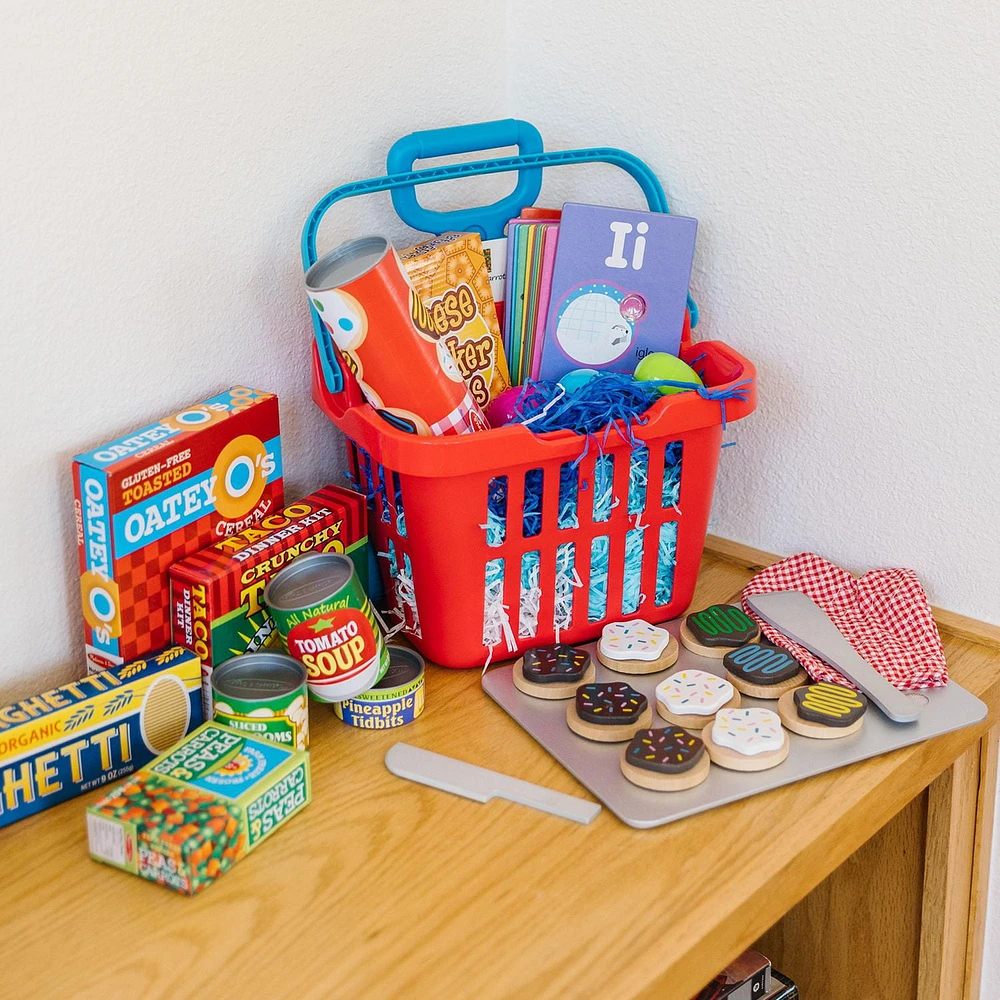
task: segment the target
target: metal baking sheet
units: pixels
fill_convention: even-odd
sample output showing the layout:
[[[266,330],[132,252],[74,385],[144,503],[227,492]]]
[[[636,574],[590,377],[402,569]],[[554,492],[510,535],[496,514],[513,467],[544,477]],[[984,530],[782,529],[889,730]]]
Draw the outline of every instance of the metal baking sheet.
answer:
[[[781,764],[763,772],[734,772],[712,765],[709,777],[696,788],[675,792],[657,792],[636,787],[622,776],[618,762],[625,743],[603,744],[580,738],[568,728],[565,717],[567,701],[540,700],[523,694],[513,686],[511,664],[489,670],[482,681],[485,692],[622,821],[635,828],[651,828],[967,726],[984,720],[988,709],[982,701],[953,681],[943,688],[924,691],[930,702],[915,723],[899,724],[888,720],[871,702],[861,730],[840,740],[814,740],[786,731],[790,741],[789,757]],[[683,668],[698,668],[724,677],[725,673],[721,660],[699,656],[681,646],[678,662],[667,671],[643,676],[628,676],[608,670],[596,658],[595,643],[584,645],[595,661],[597,682],[624,680],[646,695],[653,709],[653,727],[668,726],[655,710],[655,686],[667,676]],[[776,707],[776,702],[743,697],[742,707]],[[677,636],[680,620],[663,625]]]

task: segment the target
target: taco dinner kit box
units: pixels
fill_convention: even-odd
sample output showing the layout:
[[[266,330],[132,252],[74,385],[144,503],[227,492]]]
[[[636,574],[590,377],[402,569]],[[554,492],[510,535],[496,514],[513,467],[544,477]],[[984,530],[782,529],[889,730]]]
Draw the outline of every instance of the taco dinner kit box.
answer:
[[[88,670],[99,670],[163,647],[170,641],[170,614],[167,571],[171,564],[219,539],[237,535],[281,507],[284,500],[277,397],[239,385],[122,438],[76,457],[73,468],[77,536]]]
[[[0,709],[0,828],[62,801],[123,777],[172,747],[202,721],[200,660],[188,651],[174,646],[157,655],[96,673]]]
[[[173,641],[197,653],[202,662],[205,719],[212,718],[211,669],[233,656],[279,645],[279,636],[261,598],[265,586],[275,574],[297,556],[309,552],[339,552],[351,556],[365,590],[368,582],[367,516],[364,496],[347,489],[329,484],[237,534],[220,540],[173,565],[169,572]]]
[[[197,894],[308,804],[311,798],[309,755],[214,723],[206,723],[175,748],[113,789],[87,810],[88,846],[94,860],[113,865],[187,895]]]

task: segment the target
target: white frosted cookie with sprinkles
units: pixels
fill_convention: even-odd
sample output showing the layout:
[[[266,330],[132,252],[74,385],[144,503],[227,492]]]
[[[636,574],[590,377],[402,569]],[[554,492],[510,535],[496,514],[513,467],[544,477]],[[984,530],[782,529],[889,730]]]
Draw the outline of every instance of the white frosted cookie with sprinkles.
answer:
[[[719,712],[711,724],[705,728],[702,738],[713,763],[733,770],[750,771],[760,771],[776,766],[786,760],[789,750],[789,740],[777,713],[769,709],[759,708],[725,709]]]
[[[668,630],[652,625],[642,620],[611,623],[604,626],[597,650],[598,659],[611,670],[632,675],[653,673],[667,669],[675,663],[679,654],[679,643]]]
[[[674,725],[689,729],[699,730],[705,727],[716,713],[725,708],[734,708],[740,706],[740,695],[729,681],[712,673],[696,669],[684,669],[673,674],[658,685],[655,691],[657,712],[663,718]]]

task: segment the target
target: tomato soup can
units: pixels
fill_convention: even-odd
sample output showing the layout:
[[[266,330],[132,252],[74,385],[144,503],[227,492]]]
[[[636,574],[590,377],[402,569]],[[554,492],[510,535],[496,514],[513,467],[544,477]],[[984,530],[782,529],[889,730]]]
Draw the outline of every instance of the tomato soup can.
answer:
[[[357,380],[368,402],[391,424],[401,430],[422,435],[460,434],[484,429],[488,426],[439,330],[409,280],[398,255],[384,236],[370,236],[348,241],[317,261],[305,274],[305,286],[309,299],[345,362]]]
[[[398,728],[413,721],[422,713],[424,706],[424,660],[416,651],[407,647],[391,643],[387,646],[390,657],[390,666],[384,677],[369,691],[354,698],[337,703],[334,707],[335,714],[344,722],[356,728],[369,729],[381,729]]]
[[[210,675],[214,702],[214,720],[257,737],[269,740],[292,749],[305,750],[309,745],[306,669],[301,662],[286,654],[275,652],[256,652],[233,657],[215,667]]]
[[[389,654],[370,601],[356,573],[353,561],[346,555],[330,552],[305,554],[296,558],[274,576],[264,589],[263,598],[289,653],[305,665],[309,693],[316,700],[331,703],[354,697],[370,689],[384,676],[389,666]]]

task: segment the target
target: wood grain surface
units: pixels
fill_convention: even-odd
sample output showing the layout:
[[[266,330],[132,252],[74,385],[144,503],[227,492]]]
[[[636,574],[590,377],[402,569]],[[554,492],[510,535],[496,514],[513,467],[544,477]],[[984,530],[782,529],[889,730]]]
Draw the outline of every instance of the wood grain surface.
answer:
[[[917,996],[920,943],[927,792],[916,797],[791,910],[754,945],[798,985],[802,997],[823,1000],[875,1000],[881,998],[911,1000]]]
[[[982,970],[987,929],[986,922],[991,858],[996,831],[997,813],[998,769],[1000,762],[1000,726],[995,725],[980,743],[980,778],[976,820],[976,835],[971,892],[965,979],[965,997],[969,1000],[991,1000],[982,991]]]
[[[572,794],[587,793],[479,690],[479,671],[428,670],[426,712],[416,723],[394,732],[359,731],[344,726],[328,710],[312,705],[313,802],[307,809],[196,899],[188,899],[87,859],[83,797],[0,831],[4,897],[0,915],[0,955],[21,996],[126,997],[532,997],[642,997],[685,1000],[813,889],[981,737],[996,718],[1000,694],[997,651],[967,639],[947,638],[951,675],[990,704],[989,721],[651,831],[630,830],[605,811],[586,828],[505,801],[479,804],[395,778],[383,767],[384,752],[400,739]],[[710,554],[705,556],[693,607],[732,600],[752,573],[746,564]],[[587,961],[596,954],[615,956],[613,961]]]
[[[975,839],[976,814],[980,775],[980,743],[975,743],[929,787],[926,832],[918,1000],[953,1000],[964,995],[966,962]]]

